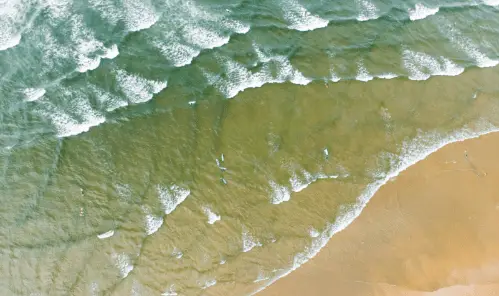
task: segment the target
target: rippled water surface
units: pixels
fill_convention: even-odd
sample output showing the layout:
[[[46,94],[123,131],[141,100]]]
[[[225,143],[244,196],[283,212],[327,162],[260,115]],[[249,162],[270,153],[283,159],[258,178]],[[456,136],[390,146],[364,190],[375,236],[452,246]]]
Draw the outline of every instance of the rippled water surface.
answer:
[[[245,295],[253,293],[307,261],[338,231],[350,223],[381,184],[443,144],[496,130],[499,123],[499,0],[440,1],[363,0],[345,1],[243,0],[153,1],[111,0],[0,0],[0,196],[2,203],[0,210],[0,295]]]

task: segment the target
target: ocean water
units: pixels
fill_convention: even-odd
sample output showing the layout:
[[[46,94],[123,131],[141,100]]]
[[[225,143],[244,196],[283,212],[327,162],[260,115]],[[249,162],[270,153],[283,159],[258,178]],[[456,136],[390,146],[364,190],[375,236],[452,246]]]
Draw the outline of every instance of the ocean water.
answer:
[[[356,218],[377,189],[399,172],[445,144],[498,130],[499,118],[499,0],[464,1],[450,0],[426,1],[378,0],[329,1],[317,0],[200,0],[196,1],[154,0],[135,1],[127,0],[0,0],[0,199],[0,295],[252,295],[307,261],[335,234]]]

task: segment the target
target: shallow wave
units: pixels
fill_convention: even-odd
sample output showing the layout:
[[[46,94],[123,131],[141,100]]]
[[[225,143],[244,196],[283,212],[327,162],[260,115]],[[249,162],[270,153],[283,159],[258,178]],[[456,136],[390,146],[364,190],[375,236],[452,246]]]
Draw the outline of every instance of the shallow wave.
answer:
[[[365,21],[372,20],[376,19],[380,17],[379,10],[374,3],[369,0],[356,0],[356,4],[359,11],[359,15],[357,16],[357,20],[360,21]]]
[[[296,1],[292,0],[287,0],[282,3],[283,14],[285,19],[289,24],[288,28],[300,31],[307,31],[314,30],[320,28],[326,27],[328,25],[329,21],[321,18],[318,16],[311,13],[304,7]]]
[[[139,76],[134,75],[129,73],[124,70],[120,69],[116,71],[116,79],[122,91],[131,103],[137,104],[146,102],[152,99],[154,94],[157,94],[167,86],[167,82],[148,80]]]
[[[155,24],[159,19],[160,15],[155,9],[151,2],[148,0],[134,1],[136,0],[126,0],[122,2],[124,9],[123,19],[126,25],[127,30],[133,32],[143,30],[149,28]]]
[[[474,138],[494,132],[499,132],[499,128],[491,125],[485,122],[481,122],[478,129],[470,129],[466,127],[452,134],[443,135],[436,132],[424,134],[421,134],[411,141],[403,143],[399,149],[399,155],[391,160],[393,165],[391,171],[378,175],[376,181],[368,185],[361,195],[358,197],[357,202],[354,206],[340,208],[338,215],[334,222],[327,225],[319,235],[314,232],[312,237],[314,237],[311,244],[305,251],[298,254],[294,257],[292,266],[278,275],[274,277],[263,286],[249,295],[254,295],[263,290],[279,279],[286,276],[317,255],[319,252],[335,234],[343,230],[355,220],[361,213],[369,201],[382,186],[411,166],[424,159],[436,151],[449,144]]]
[[[481,68],[493,67],[499,64],[499,60],[492,59],[480,51],[477,45],[474,44],[470,39],[466,37],[460,32],[450,24],[445,24],[439,27],[444,35],[448,37],[453,44],[475,61],[477,66]]]
[[[181,67],[189,64],[204,50],[220,47],[228,43],[233,34],[245,34],[249,32],[250,26],[230,17],[231,10],[227,10],[222,13],[207,8],[189,1],[183,2],[175,2],[169,3],[165,8],[165,13],[169,15],[158,22],[156,30],[151,34],[150,43],[159,50],[168,61],[175,67]]]
[[[246,65],[227,59],[219,58],[224,71],[220,74],[203,71],[208,83],[213,86],[227,98],[232,98],[246,89],[262,87],[267,84],[289,82],[299,85],[306,85],[310,82],[320,80],[336,82],[343,80],[355,80],[363,82],[368,82],[376,78],[381,79],[393,79],[399,77],[406,77],[411,80],[427,80],[434,76],[456,76],[461,74],[465,71],[465,67],[454,62],[443,56],[434,57],[428,54],[407,49],[402,50],[400,58],[402,63],[403,69],[392,69],[379,73],[371,73],[362,59],[357,60],[357,70],[355,74],[340,76],[335,70],[335,66],[331,66],[329,77],[307,77],[293,67],[288,57],[284,56],[264,54],[256,45],[254,48],[258,61],[251,66]],[[489,67],[496,66],[499,62],[488,58],[477,49],[468,39],[465,44],[467,52],[477,62],[469,66]]]
[[[436,58],[424,53],[408,50],[404,50],[403,55],[403,62],[404,66],[409,72],[408,78],[411,80],[426,80],[433,76],[455,76],[459,75],[464,72],[464,68],[443,57]]]
[[[121,20],[125,25],[126,30],[130,32],[134,32],[147,29],[153,26],[159,19],[161,15],[155,8],[149,0],[141,1],[126,0],[122,1],[122,7],[116,6],[116,1],[108,0],[89,0],[90,7],[110,23],[110,24],[115,25]]]
[[[255,50],[262,64],[259,70],[253,72],[244,65],[231,60],[220,61],[224,69],[224,77],[206,71],[204,72],[209,84],[211,84],[228,98],[232,98],[242,91],[249,88],[257,88],[269,83],[283,83],[288,81],[294,84],[302,85],[306,85],[313,80],[306,77],[292,66],[290,62],[286,56],[270,56],[266,55],[256,47]]]
[[[98,111],[93,108],[88,100],[83,100],[76,98],[72,98],[71,103],[68,110],[63,109],[61,106],[57,106],[46,100],[37,101],[38,105],[34,112],[49,120],[55,128],[57,137],[61,138],[76,135],[88,131],[93,127],[105,122],[105,117]],[[70,99],[76,94],[66,91],[66,93]],[[78,116],[70,115],[72,114],[76,114]]]
[[[71,39],[74,43],[72,47],[75,49],[74,56],[77,66],[76,70],[81,73],[83,73],[87,71],[96,69],[100,64],[101,58],[114,59],[119,53],[117,45],[113,45],[109,48],[105,48],[104,44],[95,37],[92,31],[85,27],[82,16],[75,16],[71,18],[72,25],[71,26]]]
[[[311,13],[301,5],[295,1],[289,1],[289,7],[283,5],[284,9],[292,8],[285,13],[285,19],[290,25],[286,27],[291,30],[304,31],[309,31],[323,28],[335,23],[340,23],[348,21],[357,21],[362,22],[380,19],[389,16],[391,12],[398,10],[397,6],[390,9],[381,11],[371,0],[356,0],[357,14],[346,17],[345,16],[331,17],[326,19]],[[445,9],[464,9],[481,5],[494,6],[498,6],[499,0],[485,0],[480,3],[476,2],[453,4],[442,4],[439,6],[433,6],[417,3],[411,8],[407,8],[407,19],[414,21],[421,20],[436,14]]]
[[[373,77],[375,76],[370,75],[364,64],[364,62],[360,61],[357,64],[358,71],[357,73],[356,80],[364,82],[367,82],[375,78]]]
[[[63,138],[77,135],[81,133],[87,132],[93,127],[100,125],[106,121],[106,117],[103,111],[110,112],[130,104],[138,104],[146,102],[152,99],[154,95],[158,93],[167,86],[167,82],[149,80],[139,76],[131,74],[123,70],[119,69],[114,72],[118,86],[125,98],[104,90],[93,84],[85,84],[83,90],[79,88],[70,89],[66,88],[54,87],[50,89],[51,93],[47,95],[47,90],[40,88],[29,88],[22,90],[26,101],[34,102],[34,113],[48,120],[55,129],[57,137]],[[98,109],[90,103],[95,99],[98,103]],[[56,105],[52,102],[62,100]]]

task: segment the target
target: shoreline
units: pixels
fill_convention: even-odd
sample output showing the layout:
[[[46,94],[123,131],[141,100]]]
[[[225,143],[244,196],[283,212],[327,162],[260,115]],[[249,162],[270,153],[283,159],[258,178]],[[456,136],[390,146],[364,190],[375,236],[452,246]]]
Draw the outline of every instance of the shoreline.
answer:
[[[432,138],[436,135],[426,135],[421,139],[416,139],[403,145],[402,154],[397,163],[396,168],[390,172],[383,178],[367,186],[353,210],[337,218],[334,224],[328,225],[328,229],[322,232],[319,238],[319,246],[316,239],[312,244],[312,250],[307,253],[301,253],[295,256],[294,262],[292,268],[288,270],[281,275],[276,277],[249,295],[280,295],[273,292],[278,291],[285,285],[283,282],[306,282],[297,275],[295,271],[304,268],[308,270],[313,269],[310,265],[315,265],[316,257],[320,257],[322,252],[326,252],[331,242],[335,236],[343,232],[348,232],[348,228],[360,218],[365,210],[370,207],[371,199],[377,195],[382,195],[378,192],[383,191],[384,187],[389,187],[394,180],[410,171],[415,167],[420,166],[435,156],[432,155],[445,153],[445,151],[472,141],[482,142],[484,138],[493,137],[499,139],[499,134],[497,128],[489,127],[477,132],[466,128],[460,131],[439,139],[436,143],[428,145],[420,145],[419,141],[425,143],[425,138]],[[296,295],[287,291],[288,295]],[[418,153],[413,153],[415,149]],[[327,238],[323,237],[327,233]]]

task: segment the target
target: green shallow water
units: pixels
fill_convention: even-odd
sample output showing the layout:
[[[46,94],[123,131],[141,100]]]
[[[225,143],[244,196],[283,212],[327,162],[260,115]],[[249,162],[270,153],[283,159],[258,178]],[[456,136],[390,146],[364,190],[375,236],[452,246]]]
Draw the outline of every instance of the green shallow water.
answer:
[[[115,2],[105,1],[37,3],[35,2],[4,3],[0,42],[4,47],[19,33],[21,42],[0,51],[1,150],[0,208],[0,290],[3,295],[243,295],[254,292],[303,262],[327,241],[339,219],[354,210],[360,199],[370,197],[366,189],[421,156],[447,141],[493,130],[498,123],[498,80],[497,7],[483,2],[474,4],[448,1],[427,4],[426,17],[411,12],[416,3],[399,1],[312,3],[277,1]]]

